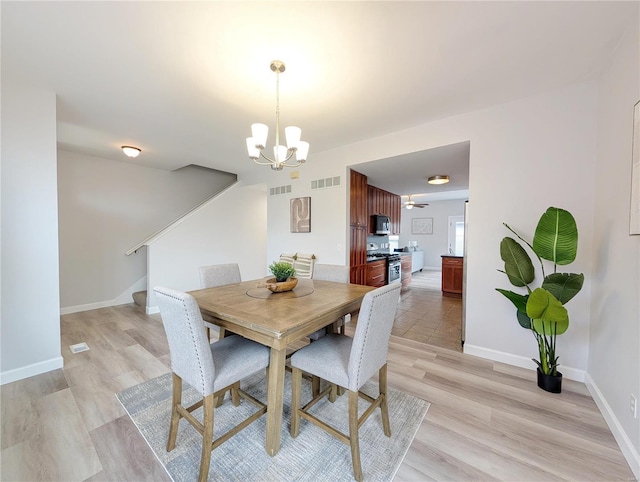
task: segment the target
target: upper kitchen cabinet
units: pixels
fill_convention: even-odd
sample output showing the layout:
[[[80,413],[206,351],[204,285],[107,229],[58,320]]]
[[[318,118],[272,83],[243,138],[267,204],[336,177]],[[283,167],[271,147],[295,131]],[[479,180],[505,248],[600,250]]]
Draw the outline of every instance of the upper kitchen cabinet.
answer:
[[[369,221],[368,204],[367,177],[351,169],[350,174],[350,224],[353,226],[368,226]]]
[[[401,213],[402,209],[401,197],[398,195],[392,195],[391,202],[391,214],[390,218],[391,224],[391,233],[395,235],[399,235],[401,227]]]
[[[401,201],[400,196],[378,188],[374,186],[369,185],[367,191],[367,202],[369,218],[369,234],[375,233],[375,227],[372,222],[372,216],[378,214],[386,215],[390,218],[391,226],[391,234],[396,235],[400,234]]]
[[[366,258],[366,238],[368,230],[367,177],[351,169],[350,174],[350,283],[366,285],[366,271],[367,267]]]

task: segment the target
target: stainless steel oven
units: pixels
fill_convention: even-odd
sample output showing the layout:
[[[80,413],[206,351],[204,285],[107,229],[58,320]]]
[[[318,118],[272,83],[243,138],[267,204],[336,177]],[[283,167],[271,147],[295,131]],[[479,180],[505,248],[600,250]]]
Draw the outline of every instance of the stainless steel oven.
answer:
[[[388,268],[388,273],[387,280],[388,284],[397,283],[401,283],[401,265],[400,256],[397,256],[396,260],[394,255],[387,258]]]
[[[385,284],[397,283],[401,282],[401,258],[399,254],[395,253],[390,253],[387,251],[377,251],[378,247],[375,243],[370,243],[369,246],[371,250],[367,251],[367,260],[374,260],[383,258],[386,259],[387,273]]]

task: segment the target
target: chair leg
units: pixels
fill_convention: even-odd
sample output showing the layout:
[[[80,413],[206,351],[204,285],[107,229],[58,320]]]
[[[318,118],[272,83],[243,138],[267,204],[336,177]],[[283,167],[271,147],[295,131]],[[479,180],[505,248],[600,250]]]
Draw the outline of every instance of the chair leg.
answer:
[[[299,433],[300,423],[300,418],[299,411],[301,403],[301,393],[302,373],[300,369],[293,367],[292,370],[292,387],[291,410],[291,423],[290,432],[292,437],[297,437]]]
[[[379,391],[382,398],[380,407],[381,411],[384,433],[387,437],[391,437],[391,431],[390,426],[388,409],[387,390],[387,365],[386,363],[379,369]]]
[[[316,376],[312,376],[311,378],[312,384],[312,398],[315,398],[320,392],[320,378]]]
[[[226,391],[225,393],[221,393],[216,399],[216,408],[218,408],[222,406],[224,402],[225,395]]]
[[[354,477],[356,481],[361,482],[363,478],[360,457],[359,443],[358,426],[358,397],[359,399],[358,391],[349,390],[349,436],[352,458]]]
[[[171,418],[169,434],[167,445],[167,452],[172,451],[175,447],[179,421],[181,417],[178,412],[177,407],[181,404],[182,386],[182,379],[174,373],[172,373],[172,401]]]
[[[203,403],[203,420],[204,424],[202,450],[198,482],[206,482],[208,478],[209,466],[210,466],[213,438],[214,412],[214,407],[216,401],[212,393],[204,398]]]
[[[331,389],[329,394],[329,398],[328,398],[331,403],[334,403],[341,388],[342,387],[339,387],[335,384],[331,384]]]
[[[240,382],[236,382],[231,388],[230,390],[231,394],[232,402],[234,406],[239,406],[240,402],[240,396],[238,392],[240,388]]]

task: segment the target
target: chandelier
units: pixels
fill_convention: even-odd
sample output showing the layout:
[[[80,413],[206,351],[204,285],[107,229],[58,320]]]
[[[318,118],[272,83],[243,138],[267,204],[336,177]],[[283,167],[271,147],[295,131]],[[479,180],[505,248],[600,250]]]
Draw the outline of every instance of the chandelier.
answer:
[[[280,128],[279,87],[279,74],[285,71],[285,65],[283,61],[275,60],[270,63],[270,68],[276,75],[276,120],[275,145],[273,148],[273,158],[268,157],[263,151],[265,148],[269,129],[267,125],[259,123],[255,123],[251,125],[252,137],[247,138],[246,141],[249,158],[253,160],[256,164],[269,166],[274,170],[281,170],[285,167],[297,167],[306,161],[309,148],[309,143],[300,140],[301,134],[301,129],[294,126],[285,127],[286,146],[280,144]],[[295,153],[295,160],[292,159]],[[266,160],[261,160],[260,157]]]

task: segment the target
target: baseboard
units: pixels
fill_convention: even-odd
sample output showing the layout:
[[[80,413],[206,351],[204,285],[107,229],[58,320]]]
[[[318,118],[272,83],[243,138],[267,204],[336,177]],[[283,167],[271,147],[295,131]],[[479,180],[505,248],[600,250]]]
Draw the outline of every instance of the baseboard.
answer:
[[[133,303],[133,298],[132,296],[134,292],[139,291],[146,290],[146,283],[147,277],[145,276],[139,280],[114,299],[94,303],[60,308],[60,314],[62,315],[114,306]]]
[[[463,349],[463,353],[511,365],[529,369],[536,370],[537,366],[534,361],[528,358],[508,353],[477,346],[465,343]],[[578,369],[561,365],[559,368],[564,378],[585,383],[585,371]]]
[[[0,385],[2,385],[27,378],[54,370],[63,368],[63,357],[57,357],[52,359],[18,368],[17,369],[5,371],[0,373]]]
[[[593,399],[611,431],[634,475],[636,480],[640,480],[640,454],[625,432],[605,398],[589,375],[586,371],[564,366],[560,366],[560,370],[565,378],[585,383]],[[463,353],[523,368],[535,370],[537,366],[531,359],[520,356],[472,345],[465,343]]]
[[[113,306],[117,306],[115,300],[110,300],[82,305],[66,307],[60,309],[60,314],[62,315],[80,312],[86,311]]]
[[[146,308],[146,314],[150,315],[151,314],[155,314],[160,312],[159,307],[157,306],[149,307],[148,305]]]
[[[613,435],[620,448],[636,479],[640,481],[640,454],[625,432],[610,406],[593,380],[587,373],[585,383],[590,393]]]
[[[423,266],[422,270],[437,271],[442,271],[442,266]]]

